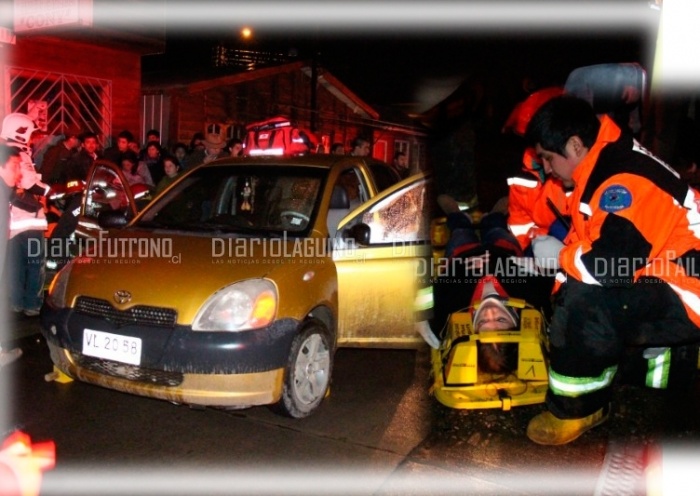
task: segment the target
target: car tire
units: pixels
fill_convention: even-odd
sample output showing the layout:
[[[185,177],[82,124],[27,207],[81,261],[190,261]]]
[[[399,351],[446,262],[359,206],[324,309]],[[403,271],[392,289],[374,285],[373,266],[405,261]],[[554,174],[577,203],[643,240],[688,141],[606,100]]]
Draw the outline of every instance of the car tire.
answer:
[[[272,407],[279,414],[293,418],[303,418],[312,414],[320,405],[326,395],[329,388],[333,361],[333,346],[330,334],[324,324],[320,320],[313,319],[306,322],[297,336],[293,340],[285,373],[282,395],[280,401]]]

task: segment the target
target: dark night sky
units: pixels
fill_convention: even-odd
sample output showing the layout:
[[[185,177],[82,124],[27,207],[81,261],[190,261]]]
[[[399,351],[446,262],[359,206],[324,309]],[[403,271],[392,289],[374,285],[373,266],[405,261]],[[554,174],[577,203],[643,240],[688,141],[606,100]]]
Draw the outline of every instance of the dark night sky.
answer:
[[[578,66],[606,62],[641,61],[644,41],[640,39],[618,38],[603,40],[599,37],[587,39],[575,36],[567,40],[560,38],[509,37],[385,39],[347,45],[330,45],[326,51],[321,48],[323,65],[368,101],[374,103],[394,103],[415,102],[419,95],[419,90],[427,84],[435,84],[441,80],[450,81],[468,76],[485,81],[494,89],[519,87],[523,77],[529,77],[542,85],[563,83],[569,72]]]
[[[429,2],[409,2],[398,0],[309,1],[239,0],[235,2],[201,2],[168,0],[162,16],[155,16],[164,26],[168,41],[168,55],[144,57],[144,72],[163,70],[165,58],[174,61],[175,71],[193,74],[207,63],[211,53],[205,46],[221,41],[228,45],[266,49],[271,47],[283,52],[295,48],[305,58],[318,53],[321,66],[330,71],[370,105],[419,104],[425,109],[440,96],[434,90],[430,96],[426,88],[439,88],[443,97],[466,77],[483,80],[490,91],[512,99],[523,97],[522,81],[526,76],[539,85],[562,84],[569,73],[579,66],[613,62],[639,62],[650,72],[661,13],[652,0],[435,0]],[[239,31],[245,26],[253,29],[252,41],[241,41]]]
[[[468,76],[483,79],[492,90],[514,95],[521,90],[523,78],[528,77],[540,85],[562,84],[570,71],[579,66],[601,63],[638,61],[647,67],[652,45],[643,32],[628,32],[622,33],[600,32],[596,34],[548,35],[493,33],[486,35],[406,35],[318,36],[312,39],[304,36],[271,34],[259,35],[253,46],[261,49],[274,48],[284,52],[294,47],[304,59],[317,52],[321,64],[369,104],[402,104],[423,102],[423,108],[438,96],[435,92],[427,96],[430,89],[441,88],[444,93]],[[186,36],[176,32],[169,35],[167,55],[145,57],[144,72],[167,66],[166,60],[175,61],[175,71],[206,64],[210,45],[220,39],[209,36]],[[228,39],[227,43],[236,45],[237,41]]]

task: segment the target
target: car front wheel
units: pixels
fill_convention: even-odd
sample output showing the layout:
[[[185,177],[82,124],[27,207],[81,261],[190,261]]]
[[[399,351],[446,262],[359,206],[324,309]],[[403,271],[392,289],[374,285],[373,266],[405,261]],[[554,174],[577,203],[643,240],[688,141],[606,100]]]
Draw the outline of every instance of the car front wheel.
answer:
[[[275,408],[278,413],[294,418],[303,418],[311,414],[317,409],[324,398],[329,387],[333,357],[330,335],[323,323],[317,320],[311,320],[305,324],[301,331],[293,341],[285,374],[282,396]]]

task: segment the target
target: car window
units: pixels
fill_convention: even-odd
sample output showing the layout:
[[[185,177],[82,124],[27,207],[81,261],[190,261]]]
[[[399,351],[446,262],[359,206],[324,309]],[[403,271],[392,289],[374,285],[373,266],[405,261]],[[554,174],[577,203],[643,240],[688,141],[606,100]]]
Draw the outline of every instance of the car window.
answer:
[[[100,213],[107,211],[119,211],[126,212],[128,208],[128,197],[125,191],[122,181],[118,175],[113,169],[106,167],[99,167],[95,169],[88,187],[85,205],[84,215],[93,219],[97,219]]]
[[[362,174],[354,167],[343,172],[339,177],[336,184],[344,188],[347,193],[349,203],[349,207],[351,210],[357,207],[369,199],[369,195],[367,187],[365,183],[362,179]]]
[[[388,164],[380,163],[372,163],[370,167],[375,183],[379,191],[387,189],[400,181],[401,179],[398,175]]]
[[[427,183],[424,179],[414,183],[391,194],[361,213],[358,217],[348,222],[347,226],[351,226],[360,222],[370,227],[369,241],[370,245],[391,243],[396,241],[405,242],[420,242],[429,240],[429,217],[425,212],[427,192]]]
[[[243,167],[239,166],[223,167],[203,167],[186,177],[164,196],[160,198],[146,210],[137,225],[189,230],[236,231],[266,233],[278,231],[296,234],[305,233],[311,226],[318,209],[325,172],[311,167]]]

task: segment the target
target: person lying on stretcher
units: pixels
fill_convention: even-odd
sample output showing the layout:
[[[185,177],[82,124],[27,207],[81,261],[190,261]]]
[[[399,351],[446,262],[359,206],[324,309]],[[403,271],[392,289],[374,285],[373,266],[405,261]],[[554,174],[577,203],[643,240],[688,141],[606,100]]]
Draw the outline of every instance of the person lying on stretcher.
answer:
[[[495,277],[486,275],[478,284],[473,296],[470,309],[474,329],[477,333],[484,334],[490,331],[511,330],[516,330],[520,328],[520,317],[519,312],[514,306],[508,305],[508,295]],[[478,350],[478,361],[479,367],[483,372],[494,373],[508,373],[517,369],[517,353],[518,347],[516,343],[482,343],[480,340],[477,344]]]
[[[440,261],[442,266],[433,280],[434,310],[429,327],[421,332],[427,343],[437,350],[445,336],[446,323],[453,312],[476,306],[472,321],[477,332],[482,329],[499,330],[519,328],[519,309],[506,304],[511,297],[524,300],[547,316],[550,309],[550,296],[554,278],[547,270],[540,271],[531,257],[525,256],[516,238],[508,229],[506,220],[507,208],[503,201],[497,202],[491,212],[483,216],[478,226],[474,223],[469,215],[461,211],[456,201],[447,195],[439,195],[438,203],[447,216],[447,225],[450,231],[450,238],[446,246],[445,258]],[[494,372],[507,370],[517,360],[516,351],[506,352],[512,345],[498,350],[500,357],[484,358],[483,363],[491,362]],[[482,344],[481,348],[497,348]],[[482,354],[489,355],[490,351],[486,350]],[[479,308],[478,303],[483,301]]]

